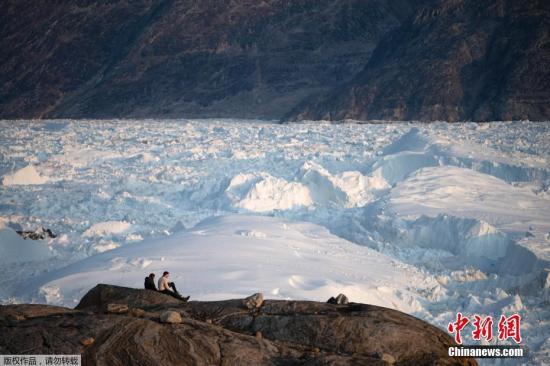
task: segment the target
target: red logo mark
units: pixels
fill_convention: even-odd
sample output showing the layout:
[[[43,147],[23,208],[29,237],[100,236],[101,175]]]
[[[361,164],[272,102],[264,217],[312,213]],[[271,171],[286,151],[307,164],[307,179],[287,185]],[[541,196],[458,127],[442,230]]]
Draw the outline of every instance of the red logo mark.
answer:
[[[485,338],[487,341],[491,341],[493,338],[493,320],[491,316],[487,316],[487,317],[483,319],[479,316],[475,315],[473,325],[475,329],[472,333],[472,338],[475,340],[481,340],[481,338]]]
[[[515,314],[508,317],[501,315],[498,325],[498,340],[505,340],[511,337],[516,343],[520,343],[522,339],[521,336],[520,329],[521,315]]]
[[[449,323],[448,327],[448,331],[455,334],[455,339],[456,343],[461,344],[462,344],[461,334],[460,333],[463,329],[469,322],[469,319],[466,317],[462,317],[462,313],[458,312],[457,315],[457,319],[454,323]]]

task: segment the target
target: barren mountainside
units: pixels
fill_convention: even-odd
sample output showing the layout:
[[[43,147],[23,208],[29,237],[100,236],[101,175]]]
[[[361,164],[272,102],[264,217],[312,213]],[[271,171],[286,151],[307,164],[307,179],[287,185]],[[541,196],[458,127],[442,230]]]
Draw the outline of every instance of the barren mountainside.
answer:
[[[472,120],[476,121],[529,119],[537,121],[550,119],[550,2],[535,1],[445,0],[433,7],[424,8],[381,41],[364,69],[343,87],[333,89],[323,95],[310,98],[296,108],[288,117],[295,119],[320,119],[339,120],[343,119],[422,120]]]
[[[548,119],[550,115],[550,65],[549,3],[542,0],[515,1],[429,0],[315,0],[151,1],[62,1],[10,0],[0,3],[0,96],[0,118],[213,117],[258,118],[294,120],[307,119],[400,119],[445,120]]]

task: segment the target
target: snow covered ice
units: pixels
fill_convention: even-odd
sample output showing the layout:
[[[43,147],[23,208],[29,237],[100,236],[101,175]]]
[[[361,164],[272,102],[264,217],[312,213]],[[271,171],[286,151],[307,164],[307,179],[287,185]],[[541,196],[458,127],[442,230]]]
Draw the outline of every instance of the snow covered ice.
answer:
[[[236,298],[248,296],[252,289],[278,298],[326,300],[328,295],[342,290],[357,300],[385,306],[392,304],[404,311],[411,312],[421,309],[417,294],[404,290],[412,279],[424,283],[424,275],[413,267],[394,262],[391,258],[363,246],[359,246],[334,236],[318,225],[306,223],[295,223],[276,218],[240,215],[228,215],[206,219],[191,230],[178,232],[162,240],[144,241],[96,255],[38,279],[37,285],[45,289],[55,289],[59,296],[55,302],[62,304],[68,299],[79,298],[98,282],[142,287],[144,275],[150,272],[170,271],[175,282],[193,296],[202,300]]]
[[[84,293],[99,282],[141,287],[147,273],[169,270],[183,292],[201,300],[241,297],[260,291],[268,298],[325,300],[342,292],[352,300],[395,308],[445,328],[457,313],[499,316],[513,312],[521,314],[524,343],[531,352],[527,364],[550,364],[550,137],[550,123],[513,122],[475,123],[344,124],[336,125],[318,122],[282,125],[256,121],[216,120],[138,120],[82,121],[60,120],[52,121],[1,121],[0,152],[0,299],[3,303],[36,302],[74,306]],[[39,227],[50,228],[58,237],[40,241],[23,240],[14,230],[34,230]]]

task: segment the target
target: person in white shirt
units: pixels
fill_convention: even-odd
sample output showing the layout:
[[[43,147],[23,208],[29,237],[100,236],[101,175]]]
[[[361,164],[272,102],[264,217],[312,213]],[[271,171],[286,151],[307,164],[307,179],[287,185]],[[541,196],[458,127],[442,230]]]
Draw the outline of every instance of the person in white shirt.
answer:
[[[158,281],[158,291],[169,295],[172,296],[181,300],[187,301],[189,298],[189,296],[185,297],[182,296],[177,290],[174,282],[169,282],[169,275],[170,275],[168,271],[164,271],[163,275]]]

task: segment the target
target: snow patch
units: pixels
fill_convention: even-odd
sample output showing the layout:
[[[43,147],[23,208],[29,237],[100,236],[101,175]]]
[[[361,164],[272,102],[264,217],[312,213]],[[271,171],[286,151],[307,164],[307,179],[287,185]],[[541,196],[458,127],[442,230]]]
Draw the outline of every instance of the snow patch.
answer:
[[[311,161],[306,161],[300,169],[301,177],[301,182],[309,188],[316,205],[320,206],[327,205],[331,205],[342,206],[347,208],[364,206],[372,201],[376,196],[378,192],[389,188],[389,185],[383,177],[377,174],[370,176],[366,176],[357,171],[346,171],[336,174],[332,174],[321,165]]]
[[[104,222],[95,223],[82,234],[83,237],[99,237],[108,236],[126,233],[130,229],[132,225],[124,221],[108,221]]]
[[[78,146],[65,146],[63,149],[63,154],[52,157],[53,160],[70,165],[75,168],[83,168],[92,165],[96,165],[108,159],[119,158],[123,156],[117,152],[86,148],[84,149]]]
[[[142,287],[145,267],[148,272],[160,273],[167,269],[181,290],[196,299],[222,299],[228,296],[242,297],[258,291],[270,294],[276,298],[311,299],[324,301],[338,293],[344,293],[353,301],[370,303],[410,312],[421,309],[421,301],[415,289],[408,289],[412,280],[420,287],[435,283],[413,268],[367,248],[346,241],[330,234],[326,229],[310,223],[290,222],[276,218],[253,216],[233,215],[208,219],[191,230],[167,237],[147,240],[92,256],[58,271],[52,272],[25,287],[25,293],[33,286],[49,296],[49,302],[64,302],[71,305],[72,299],[77,299],[98,283],[108,283],[133,287]],[[377,289],[382,286],[391,286],[393,290],[381,292]],[[235,227],[241,228],[237,231],[246,235],[235,235]],[[199,229],[204,235],[194,235]]]
[[[33,165],[29,165],[11,174],[3,177],[2,183],[4,186],[25,185],[39,185],[47,183],[50,179],[48,177],[40,175],[36,169]]]
[[[449,268],[459,268],[466,265],[475,267],[487,273],[511,274],[516,275],[531,273],[537,269],[537,259],[530,251],[518,245],[505,234],[485,222],[474,219],[467,219],[441,214],[434,218],[423,216],[409,224],[409,229],[403,233],[403,238],[406,243],[421,247],[447,251],[453,256],[443,260]]]
[[[456,312],[488,314],[520,309],[526,329],[525,342],[535,364],[549,364],[548,327],[550,213],[549,123],[438,123],[322,124],[318,122],[282,125],[255,121],[190,120],[164,121],[117,120],[113,121],[65,121],[62,128],[46,128],[44,121],[0,121],[0,126],[11,132],[0,137],[0,174],[12,177],[12,169],[29,164],[49,184],[0,186],[0,213],[23,227],[55,227],[60,237],[47,241],[55,256],[26,264],[14,263],[0,266],[0,302],[46,301],[37,289],[48,282],[60,289],[48,291],[50,301],[71,305],[99,281],[141,288],[144,274],[168,269],[180,277],[174,280],[194,298],[213,299],[244,296],[260,291],[284,299],[325,299],[343,291],[351,300],[396,307],[444,328]],[[249,212],[316,223],[349,240],[376,249],[380,253],[333,237],[323,227],[280,220],[273,228],[248,216],[237,220],[212,216]],[[132,225],[125,232],[113,233],[111,229],[92,234],[91,224],[121,220]],[[90,262],[80,261],[71,276],[53,271],[89,255]],[[212,218],[190,231],[184,230],[207,218]]]
[[[306,161],[300,168],[293,182],[280,178],[274,177],[267,173],[241,173],[233,177],[225,190],[225,194],[234,206],[257,212],[270,212],[276,210],[289,210],[306,207],[340,206],[348,208],[364,206],[374,200],[380,192],[390,187],[381,175],[366,176],[357,171],[346,171],[336,174],[332,174],[322,166],[312,161]]]
[[[96,253],[100,253],[118,248],[119,246],[120,248],[120,244],[112,241],[101,241],[98,243],[93,245],[93,251]]]
[[[267,236],[268,235],[264,233],[259,231],[249,230],[237,230],[235,233],[238,235],[242,236],[258,238],[266,238]]]
[[[9,227],[2,221],[0,221],[0,264],[6,265],[8,264],[21,263],[33,261],[41,261],[49,259],[52,255],[52,253],[45,241],[39,240],[25,240]]]
[[[64,299],[61,293],[60,292],[60,288],[57,286],[52,286],[54,285],[50,286],[44,286],[40,287],[39,292],[39,294],[43,296],[45,300],[46,304],[52,305],[63,306],[64,304]],[[72,305],[65,304],[65,306],[70,306]]]
[[[285,210],[294,209],[302,207],[308,207],[313,205],[310,190],[302,184],[294,182],[289,182],[283,179],[267,175],[254,185],[251,189],[241,201],[237,203],[237,207],[250,211],[257,212],[268,212],[276,210]]]

